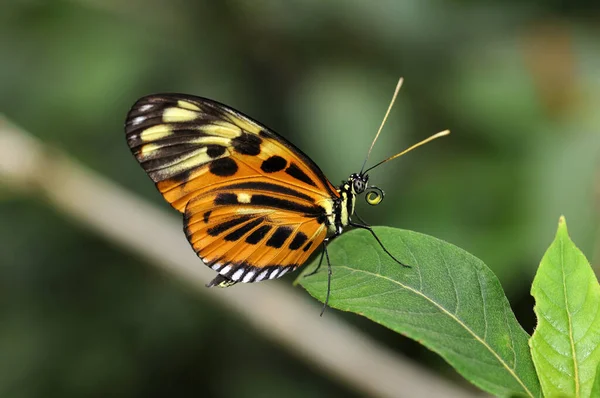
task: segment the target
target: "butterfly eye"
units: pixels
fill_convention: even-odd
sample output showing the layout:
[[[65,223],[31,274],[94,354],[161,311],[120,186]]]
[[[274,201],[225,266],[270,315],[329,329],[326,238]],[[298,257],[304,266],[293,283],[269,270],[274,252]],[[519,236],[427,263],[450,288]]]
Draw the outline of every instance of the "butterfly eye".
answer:
[[[364,191],[366,187],[364,181],[363,181],[359,179],[355,179],[353,182],[353,188],[355,192],[355,193],[359,194],[363,192]]]
[[[370,187],[365,197],[366,202],[370,205],[375,206],[379,204],[383,201],[384,197],[384,191],[377,187],[371,186],[373,187]]]

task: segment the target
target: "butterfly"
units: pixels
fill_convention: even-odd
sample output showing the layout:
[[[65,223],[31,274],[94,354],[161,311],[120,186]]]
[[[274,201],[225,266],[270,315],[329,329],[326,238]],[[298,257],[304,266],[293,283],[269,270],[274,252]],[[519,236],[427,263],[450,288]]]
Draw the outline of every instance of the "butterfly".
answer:
[[[128,113],[125,124],[126,140],[133,154],[166,200],[183,215],[185,235],[200,259],[218,274],[207,286],[228,287],[240,282],[246,283],[278,278],[302,266],[318,248],[323,247],[318,266],[310,275],[319,270],[325,255],[328,265],[328,287],[324,310],[329,300],[331,273],[327,244],[347,227],[367,229],[386,253],[398,263],[406,267],[386,249],[369,225],[360,219],[355,210],[357,196],[364,193],[368,204],[377,205],[384,199],[384,191],[370,184],[368,172],[374,168],[436,138],[449,134],[447,129],[365,170],[367,160],[388,116],[403,81],[400,79],[389,107],[359,173],[353,173],[339,186],[333,186],[315,162],[293,144],[272,130],[240,112],[213,100],[184,94],[154,94],[139,99]]]

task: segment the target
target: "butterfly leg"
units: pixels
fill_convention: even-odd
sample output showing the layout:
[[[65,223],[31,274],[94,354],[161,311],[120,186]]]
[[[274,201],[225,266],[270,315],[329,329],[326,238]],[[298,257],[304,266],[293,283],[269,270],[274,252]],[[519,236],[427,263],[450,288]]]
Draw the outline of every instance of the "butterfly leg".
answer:
[[[303,276],[306,277],[311,276],[318,272],[322,264],[324,256],[327,260],[328,272],[328,279],[326,296],[322,310],[320,316],[324,314],[325,309],[327,308],[330,296],[332,270],[330,261],[327,249],[327,245],[330,239],[331,238],[326,238],[323,242],[323,250],[320,258],[319,263],[315,270]]]
[[[328,306],[328,304],[330,296],[331,286],[331,282],[332,270],[328,253],[327,249],[327,245],[325,242],[324,248],[324,252],[327,260],[328,270],[328,279],[326,296],[322,310],[320,314],[322,317],[325,311]]]
[[[322,265],[323,259],[325,255],[327,242],[328,242],[328,238],[323,241],[323,246],[324,248],[321,254],[319,262],[317,267],[312,271],[304,276],[304,277],[308,277],[313,275],[317,273]]]
[[[359,214],[354,213],[354,215],[364,224],[359,224],[351,221],[350,219],[349,224],[353,227],[364,229],[368,230],[376,240],[380,246],[384,251],[387,254],[395,261],[402,266],[407,268],[411,268],[410,266],[405,264],[400,261],[388,251],[373,230],[371,226],[367,225],[358,215]]]

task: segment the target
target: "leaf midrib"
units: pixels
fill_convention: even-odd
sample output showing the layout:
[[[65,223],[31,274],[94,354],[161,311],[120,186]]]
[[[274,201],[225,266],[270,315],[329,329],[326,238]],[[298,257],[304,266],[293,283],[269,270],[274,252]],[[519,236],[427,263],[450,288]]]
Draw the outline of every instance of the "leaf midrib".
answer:
[[[359,272],[376,277],[381,278],[398,285],[405,289],[410,291],[422,297],[438,308],[452,319],[469,333],[489,351],[496,359],[508,372],[521,386],[530,397],[535,397],[519,377],[516,374],[512,368],[504,361],[500,355],[479,336],[456,316],[450,312],[440,304],[430,298],[423,293],[409,286],[383,275],[369,271],[353,268],[346,266],[336,266],[336,268],[341,268],[346,269],[352,272]]]
[[[569,337],[571,348],[573,361],[574,371],[574,375],[575,389],[576,397],[580,397],[580,392],[579,373],[576,354],[575,348],[575,344],[573,335],[572,316],[569,309],[565,276],[564,263],[564,240],[561,238],[560,243],[561,271],[563,283],[563,292],[565,304],[565,310],[567,314],[568,323],[569,331]]]

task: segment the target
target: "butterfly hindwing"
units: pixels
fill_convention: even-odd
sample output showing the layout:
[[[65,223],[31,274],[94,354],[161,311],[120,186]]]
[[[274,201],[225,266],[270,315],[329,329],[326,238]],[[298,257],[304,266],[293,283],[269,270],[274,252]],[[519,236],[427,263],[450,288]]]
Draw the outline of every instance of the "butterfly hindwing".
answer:
[[[314,162],[284,138],[244,115],[226,106],[210,100],[181,94],[165,94],[144,97],[135,104],[129,114],[126,123],[127,142],[137,159],[169,203],[183,214],[186,234],[195,251],[207,265],[219,273],[213,284],[228,286],[237,282],[251,282],[278,277],[304,263],[327,235],[326,216],[332,213],[334,199],[340,195]]]
[[[327,232],[326,226],[310,213],[303,213],[289,209],[290,204],[307,207],[306,211],[312,211],[309,206],[273,196],[269,202],[256,201],[252,204],[254,196],[264,197],[264,193],[259,190],[233,190],[211,192],[194,199],[187,206],[185,216],[185,233],[194,249],[206,264],[221,275],[234,282],[252,282],[279,277],[303,264],[313,252],[323,241]]]

